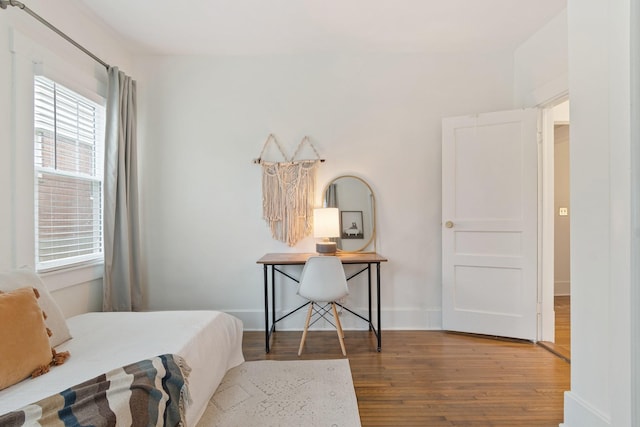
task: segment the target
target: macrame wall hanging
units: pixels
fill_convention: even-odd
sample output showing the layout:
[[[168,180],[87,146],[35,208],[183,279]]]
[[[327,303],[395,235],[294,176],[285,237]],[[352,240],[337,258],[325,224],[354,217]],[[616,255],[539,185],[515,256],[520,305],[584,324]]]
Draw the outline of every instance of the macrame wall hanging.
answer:
[[[301,140],[293,156],[289,159],[273,134],[270,134],[264,144],[259,158],[253,162],[262,165],[262,189],[263,217],[270,228],[273,238],[292,246],[311,233],[313,226],[313,211],[315,200],[316,173],[318,164],[324,162],[307,136]],[[270,143],[274,143],[277,147],[284,160],[279,162],[266,161],[261,158]],[[296,159],[305,144],[309,146],[314,152],[316,159]]]

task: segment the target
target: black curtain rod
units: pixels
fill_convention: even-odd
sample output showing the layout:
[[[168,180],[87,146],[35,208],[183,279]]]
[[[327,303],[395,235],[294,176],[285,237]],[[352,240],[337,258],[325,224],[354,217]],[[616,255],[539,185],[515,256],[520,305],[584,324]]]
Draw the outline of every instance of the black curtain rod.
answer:
[[[108,69],[111,67],[105,62],[64,33],[52,24],[27,7],[25,4],[15,0],[0,0],[0,8],[5,9],[9,6],[17,7],[23,10],[43,24],[80,50]]]

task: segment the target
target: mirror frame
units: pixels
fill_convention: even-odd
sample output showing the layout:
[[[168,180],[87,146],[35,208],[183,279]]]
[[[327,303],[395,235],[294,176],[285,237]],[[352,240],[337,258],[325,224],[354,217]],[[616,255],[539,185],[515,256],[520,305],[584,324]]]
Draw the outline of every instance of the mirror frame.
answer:
[[[322,193],[323,207],[325,207],[326,195],[328,189],[330,185],[334,184],[337,180],[345,178],[352,178],[357,180],[366,186],[370,193],[372,201],[372,230],[370,238],[359,248],[355,250],[345,250],[338,248],[337,253],[359,253],[368,252],[375,253],[376,249],[376,232],[377,234],[376,225],[376,199],[372,188],[363,178],[353,175],[340,175],[330,180],[325,186]],[[366,248],[373,244],[373,251],[365,251]]]

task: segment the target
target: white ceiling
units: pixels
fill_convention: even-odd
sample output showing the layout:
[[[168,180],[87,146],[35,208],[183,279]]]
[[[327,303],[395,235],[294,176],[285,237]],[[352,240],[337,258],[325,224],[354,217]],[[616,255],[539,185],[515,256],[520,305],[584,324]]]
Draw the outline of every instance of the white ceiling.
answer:
[[[77,0],[125,38],[133,52],[159,54],[243,54],[393,52],[484,52],[515,48],[566,7],[566,0],[186,0],[180,1],[158,0]]]

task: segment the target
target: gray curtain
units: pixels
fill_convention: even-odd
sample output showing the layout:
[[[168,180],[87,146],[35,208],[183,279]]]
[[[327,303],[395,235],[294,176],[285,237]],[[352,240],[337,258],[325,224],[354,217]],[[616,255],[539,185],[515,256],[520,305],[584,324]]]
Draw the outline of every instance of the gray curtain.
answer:
[[[337,198],[337,184],[333,183],[328,186],[325,193],[324,207],[338,207]]]
[[[140,278],[140,255],[137,178],[136,107],[136,82],[115,67],[110,67],[108,74],[108,91],[106,115],[105,168],[104,191],[104,246],[105,258],[104,262],[103,311],[135,311],[141,309],[142,297]]]

